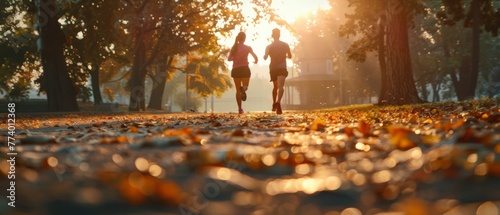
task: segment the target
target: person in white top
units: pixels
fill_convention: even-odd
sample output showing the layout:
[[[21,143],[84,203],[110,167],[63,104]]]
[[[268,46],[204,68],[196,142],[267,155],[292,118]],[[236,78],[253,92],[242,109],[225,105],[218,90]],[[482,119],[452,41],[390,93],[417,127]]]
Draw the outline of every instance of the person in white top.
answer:
[[[281,102],[284,92],[285,79],[288,75],[287,67],[286,62],[286,58],[292,58],[291,50],[288,44],[280,40],[280,29],[276,28],[272,30],[272,37],[274,40],[274,42],[267,46],[265,51],[264,60],[267,60],[268,57],[270,57],[270,65],[269,65],[271,81],[273,82],[273,89],[272,94],[273,100],[272,111],[276,111],[277,114],[282,114]]]

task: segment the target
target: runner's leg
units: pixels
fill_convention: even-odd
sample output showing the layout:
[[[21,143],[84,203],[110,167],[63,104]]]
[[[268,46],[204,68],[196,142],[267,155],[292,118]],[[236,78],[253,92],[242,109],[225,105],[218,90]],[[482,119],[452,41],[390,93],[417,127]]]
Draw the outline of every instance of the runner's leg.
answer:
[[[278,76],[277,79],[277,91],[278,97],[276,101],[278,103],[280,103],[284,93],[284,87],[286,76]]]
[[[272,99],[273,99],[272,106],[272,111],[275,111],[276,109],[277,96],[278,88],[278,81],[276,80],[274,81],[273,82]]]
[[[246,92],[247,89],[248,91],[249,83],[250,78],[249,77],[247,78],[242,78],[242,84]]]
[[[238,110],[241,110],[242,109],[241,104],[241,95],[240,86],[242,86],[242,78],[233,78],[235,84],[236,92],[236,96],[235,94],[237,104],[238,106]]]

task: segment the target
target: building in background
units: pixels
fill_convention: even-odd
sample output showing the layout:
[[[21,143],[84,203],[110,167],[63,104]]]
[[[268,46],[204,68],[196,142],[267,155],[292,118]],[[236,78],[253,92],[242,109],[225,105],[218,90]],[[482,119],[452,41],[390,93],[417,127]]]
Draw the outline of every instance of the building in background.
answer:
[[[282,103],[286,109],[294,109],[301,110],[326,108],[354,104],[373,103],[377,102],[377,97],[380,86],[380,70],[373,56],[367,58],[366,62],[360,63],[348,61],[343,53],[346,47],[342,47],[343,43],[333,43],[325,38],[318,37],[314,35],[309,35],[310,37],[304,36],[300,42],[296,62],[298,66],[292,69],[291,75],[286,82],[285,98]]]

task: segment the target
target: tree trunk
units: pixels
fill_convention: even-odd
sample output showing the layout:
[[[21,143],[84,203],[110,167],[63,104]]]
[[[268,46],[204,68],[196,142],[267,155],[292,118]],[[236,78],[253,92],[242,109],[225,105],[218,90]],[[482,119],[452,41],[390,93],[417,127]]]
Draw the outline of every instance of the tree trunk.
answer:
[[[481,0],[473,0],[471,7],[473,19],[472,40],[472,48],[470,60],[470,68],[467,73],[465,78],[459,78],[465,82],[461,87],[464,87],[464,94],[462,98],[459,98],[459,100],[472,99],[475,97],[475,90],[476,90],[479,73],[480,49],[480,36],[481,14]]]
[[[149,108],[157,110],[163,110],[163,98],[164,90],[166,85],[166,81],[165,77],[160,74],[156,74],[154,78],[158,80],[153,80],[153,88],[151,92],[151,95],[148,107]]]
[[[380,67],[381,75],[381,88],[380,92],[379,101],[386,100],[388,99],[383,97],[383,96],[387,95],[387,74],[386,53],[386,25],[387,23],[385,15],[381,15],[379,24],[378,45],[378,58]]]
[[[471,86],[471,57],[469,56],[463,56],[462,59],[461,66],[459,70],[459,77],[457,78],[453,81],[456,93],[458,100],[466,100],[468,96],[467,96],[469,89]]]
[[[59,8],[55,0],[40,0],[38,6],[38,12],[40,36],[40,42],[41,61],[43,69],[43,77],[41,84],[47,95],[48,106],[48,110],[56,112],[73,111],[79,111],[79,109],[76,98],[77,96],[77,92],[72,79],[70,78],[68,69],[66,65],[66,60],[64,54],[64,48],[66,37],[62,31],[58,19]]]
[[[134,56],[133,65],[131,71],[131,75],[129,83],[130,91],[130,96],[129,111],[145,111],[145,83],[146,72],[145,67],[146,49],[144,41],[142,41],[140,32],[138,32],[136,37],[137,41],[137,47],[135,51]]]
[[[99,105],[103,103],[102,97],[100,89],[100,85],[99,80],[100,82],[99,71],[99,66],[93,65],[91,70],[89,71],[91,78],[91,83],[94,100],[94,105]]]
[[[412,72],[411,62],[409,49],[408,32],[408,19],[405,13],[402,3],[403,0],[387,0],[387,60],[387,72],[386,89],[385,94],[380,97],[385,99],[379,101],[379,104],[386,105],[398,105],[419,103],[423,102],[419,97],[416,88]]]
[[[152,76],[153,87],[151,93],[150,100],[148,106],[148,108],[159,110],[163,110],[163,95],[166,83],[168,68],[167,57],[165,56],[166,57],[162,57],[156,65],[155,73],[153,77]]]
[[[471,4],[472,22],[472,39],[471,56],[463,56],[461,62],[461,66],[458,72],[460,77],[456,77],[455,73],[450,73],[457,97],[458,100],[462,100],[473,99],[475,96],[475,90],[476,90],[479,73],[480,51],[480,36],[481,14],[481,0],[473,0]],[[450,57],[449,51],[447,46],[445,44],[444,48],[446,57]],[[466,40],[471,39],[468,35]]]

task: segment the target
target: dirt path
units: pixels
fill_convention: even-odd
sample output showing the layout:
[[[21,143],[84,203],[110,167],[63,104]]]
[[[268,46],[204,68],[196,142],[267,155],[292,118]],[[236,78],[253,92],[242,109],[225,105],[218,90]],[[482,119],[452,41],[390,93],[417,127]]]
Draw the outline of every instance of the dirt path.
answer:
[[[0,201],[0,213],[5,214],[291,214],[373,214],[384,212],[404,212],[408,214],[482,214],[500,211],[500,192],[492,192],[500,188],[500,140],[498,106],[493,102],[478,105],[453,103],[436,106],[348,109],[302,112],[287,112],[279,116],[270,113],[224,114],[195,114],[129,113],[97,114],[86,113],[38,114],[19,116],[16,121],[15,152],[8,149],[8,124],[1,124],[3,144],[0,168],[2,176],[0,182],[9,198],[10,183],[14,182],[15,209],[8,205],[14,201],[8,198]],[[15,161],[14,172],[9,161],[13,156]]]

